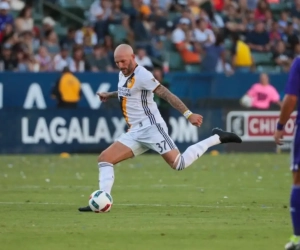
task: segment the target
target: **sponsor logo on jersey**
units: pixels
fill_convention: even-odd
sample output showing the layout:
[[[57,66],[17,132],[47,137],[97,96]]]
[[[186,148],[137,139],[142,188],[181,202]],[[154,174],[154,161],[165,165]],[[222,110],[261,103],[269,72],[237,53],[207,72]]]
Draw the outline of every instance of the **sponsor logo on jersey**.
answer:
[[[118,87],[118,95],[121,96],[125,96],[126,97],[131,96],[130,89],[125,87]]]

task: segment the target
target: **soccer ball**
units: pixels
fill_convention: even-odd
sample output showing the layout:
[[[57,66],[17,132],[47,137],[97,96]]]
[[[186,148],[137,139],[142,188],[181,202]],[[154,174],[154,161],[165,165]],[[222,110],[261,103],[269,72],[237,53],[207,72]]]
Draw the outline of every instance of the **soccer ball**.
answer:
[[[111,195],[105,192],[100,190],[96,190],[90,195],[89,202],[89,206],[92,210],[93,211],[97,213],[110,211],[111,207],[113,203],[113,200]]]
[[[252,105],[252,98],[250,96],[246,95],[244,95],[240,100],[241,105],[247,108],[250,108]]]

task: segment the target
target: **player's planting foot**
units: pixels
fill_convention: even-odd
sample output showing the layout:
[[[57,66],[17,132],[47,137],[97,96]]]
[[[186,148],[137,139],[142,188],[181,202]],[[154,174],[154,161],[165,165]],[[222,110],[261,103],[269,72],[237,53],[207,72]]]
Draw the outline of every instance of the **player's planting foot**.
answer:
[[[300,238],[296,236],[292,236],[290,239],[290,240],[291,241],[286,244],[284,249],[287,250],[300,250]]]
[[[212,131],[212,135],[216,135],[215,134],[219,135],[221,143],[241,143],[242,141],[240,137],[233,133],[224,131],[223,130],[218,128],[214,128]]]
[[[84,207],[81,207],[77,209],[81,212],[93,212],[91,208],[88,206]]]

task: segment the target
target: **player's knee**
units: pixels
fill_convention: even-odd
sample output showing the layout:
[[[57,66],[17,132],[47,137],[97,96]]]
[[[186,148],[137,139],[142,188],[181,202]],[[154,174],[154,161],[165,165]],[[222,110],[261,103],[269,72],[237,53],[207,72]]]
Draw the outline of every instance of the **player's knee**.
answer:
[[[177,166],[177,163],[173,162],[168,164],[170,165],[170,167],[174,170],[176,170]]]
[[[98,162],[109,162],[109,155],[105,149],[104,151],[102,151],[98,157]]]
[[[300,170],[296,170],[298,171],[294,171],[293,174],[293,184],[296,185],[300,185]]]
[[[181,158],[181,157],[180,153],[178,156],[169,163],[170,167],[175,170],[179,170],[177,168]]]

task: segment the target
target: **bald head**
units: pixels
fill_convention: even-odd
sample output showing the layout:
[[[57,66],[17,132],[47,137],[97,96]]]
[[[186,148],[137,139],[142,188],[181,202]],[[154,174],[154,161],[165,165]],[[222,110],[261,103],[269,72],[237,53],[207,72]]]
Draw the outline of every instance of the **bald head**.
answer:
[[[121,44],[115,49],[114,56],[114,57],[119,56],[132,56],[134,54],[133,50],[131,46],[126,44]]]
[[[118,67],[122,72],[125,76],[132,74],[136,65],[134,52],[131,46],[126,44],[121,44],[115,49],[114,54],[114,58],[115,62]]]

